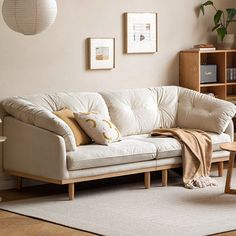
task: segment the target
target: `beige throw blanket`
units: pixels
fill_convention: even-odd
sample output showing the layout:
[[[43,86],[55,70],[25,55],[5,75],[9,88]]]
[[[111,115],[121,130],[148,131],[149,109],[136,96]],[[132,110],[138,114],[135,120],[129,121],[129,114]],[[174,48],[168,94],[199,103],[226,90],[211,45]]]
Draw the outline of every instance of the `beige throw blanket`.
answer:
[[[181,142],[182,146],[182,150],[183,180],[185,187],[190,189],[197,188],[203,188],[207,186],[216,186],[217,184],[215,180],[209,177],[211,165],[212,151],[212,144],[210,136],[206,133],[200,130],[194,130],[175,128],[168,129],[157,129],[152,132],[150,136],[160,136],[171,137],[175,138]]]

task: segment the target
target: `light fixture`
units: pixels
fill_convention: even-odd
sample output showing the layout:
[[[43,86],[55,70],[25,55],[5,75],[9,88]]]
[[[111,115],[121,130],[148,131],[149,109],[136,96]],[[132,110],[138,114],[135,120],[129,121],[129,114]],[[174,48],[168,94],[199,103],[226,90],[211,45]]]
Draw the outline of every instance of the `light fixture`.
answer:
[[[25,35],[34,35],[39,33],[47,28],[52,25],[56,18],[57,12],[57,4],[55,0],[4,0],[2,8],[2,13],[5,23],[13,30],[17,32],[21,33]]]

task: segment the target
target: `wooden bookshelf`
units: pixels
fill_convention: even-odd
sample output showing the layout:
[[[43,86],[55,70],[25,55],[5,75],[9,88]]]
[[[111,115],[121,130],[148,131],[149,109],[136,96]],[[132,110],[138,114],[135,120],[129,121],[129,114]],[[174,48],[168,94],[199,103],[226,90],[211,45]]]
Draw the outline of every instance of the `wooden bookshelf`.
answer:
[[[180,86],[195,90],[204,93],[212,93],[218,98],[231,101],[235,99],[236,102],[236,49],[232,50],[223,50],[205,51],[201,51],[189,50],[180,52]],[[201,65],[216,65],[217,69],[217,82],[211,83],[201,83]],[[226,69],[231,69],[235,68],[234,76],[229,76]]]

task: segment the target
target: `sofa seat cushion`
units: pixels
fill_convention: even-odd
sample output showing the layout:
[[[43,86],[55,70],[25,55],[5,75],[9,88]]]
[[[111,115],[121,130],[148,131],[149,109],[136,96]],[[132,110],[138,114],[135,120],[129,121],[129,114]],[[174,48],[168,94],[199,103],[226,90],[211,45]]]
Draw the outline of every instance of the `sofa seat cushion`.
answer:
[[[137,140],[145,142],[154,144],[157,150],[157,159],[172,157],[181,156],[182,152],[181,145],[179,141],[173,138],[167,137],[150,137],[149,133],[144,135],[140,135],[128,136],[123,139],[128,140]],[[213,145],[213,151],[220,151],[220,144],[231,141],[231,139],[229,135],[225,133],[219,134],[213,133],[209,133],[208,131],[208,133],[211,137]]]
[[[107,146],[94,144],[88,145],[82,145],[78,147],[75,151],[67,153],[67,160],[68,170],[76,170],[90,168],[110,166],[114,165],[130,163],[152,160],[156,158],[156,154],[157,150],[154,144],[139,140],[122,140],[122,141],[110,144]]]

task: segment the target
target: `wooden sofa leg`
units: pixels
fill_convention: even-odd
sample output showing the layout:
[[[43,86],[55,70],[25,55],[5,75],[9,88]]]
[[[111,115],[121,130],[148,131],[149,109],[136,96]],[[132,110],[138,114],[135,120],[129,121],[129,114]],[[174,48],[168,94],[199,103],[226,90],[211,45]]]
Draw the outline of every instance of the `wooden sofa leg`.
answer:
[[[223,162],[219,162],[218,165],[218,176],[221,177],[223,176],[224,162],[222,161]]]
[[[69,185],[68,183],[68,188],[69,200],[74,200],[75,191],[74,190],[74,186],[75,184],[74,183],[70,183]]]
[[[22,177],[17,177],[16,188],[17,190],[21,190],[22,188]]]
[[[144,178],[145,188],[148,189],[150,188],[151,182],[151,176],[150,172],[146,172],[145,174],[144,172]]]
[[[168,184],[168,170],[166,169],[164,170],[162,170],[162,186],[167,186]]]

